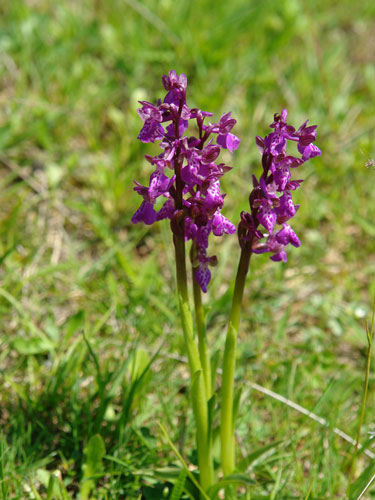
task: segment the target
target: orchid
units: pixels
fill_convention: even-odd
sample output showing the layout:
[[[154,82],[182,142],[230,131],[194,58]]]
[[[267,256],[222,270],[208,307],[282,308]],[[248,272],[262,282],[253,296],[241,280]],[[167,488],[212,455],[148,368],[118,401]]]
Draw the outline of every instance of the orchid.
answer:
[[[316,126],[307,126],[307,121],[297,129],[287,124],[287,110],[283,109],[281,114],[275,114],[271,127],[274,131],[263,138],[256,136],[256,144],[262,156],[263,171],[259,179],[252,175],[253,188],[249,197],[250,212],[242,211],[238,231],[238,236],[241,249],[241,254],[237,272],[224,353],[222,395],[221,442],[221,455],[223,471],[229,475],[235,470],[235,459],[233,413],[234,381],[236,346],[244,288],[252,254],[271,253],[271,260],[287,262],[286,247],[290,244],[298,248],[301,242],[289,223],[300,206],[293,203],[292,192],[299,188],[303,180],[291,180],[291,170],[299,167],[309,159],[321,154],[319,148],[313,143],[316,139]],[[288,141],[297,142],[297,148],[301,157],[286,154]]]
[[[226,149],[232,154],[238,147],[241,140],[232,132],[236,122],[230,112],[223,114],[217,123],[211,122],[212,113],[189,107],[186,100],[187,77],[172,70],[161,78],[167,94],[155,104],[142,100],[138,112],[144,124],[137,138],[145,143],[159,142],[161,154],[144,156],[154,169],[146,187],[135,180],[134,190],[142,197],[142,201],[131,222],[150,225],[165,219],[170,221],[175,252],[178,301],[191,378],[190,396],[196,425],[196,437],[200,485],[209,494],[215,483],[215,477],[212,447],[212,415],[215,391],[211,369],[211,361],[201,292],[207,292],[211,276],[210,267],[217,265],[217,257],[208,253],[210,234],[218,237],[236,232],[236,226],[222,214],[225,197],[220,184],[221,178],[232,168],[219,160],[222,150]],[[262,172],[259,178],[252,176],[252,188],[249,198],[249,210],[241,213],[237,231],[241,252],[235,282],[225,344],[222,375],[220,432],[221,448],[221,467],[228,485],[235,470],[234,409],[234,384],[236,347],[244,288],[252,254],[270,253],[271,261],[287,262],[287,246],[300,247],[301,241],[289,223],[300,207],[293,201],[293,192],[301,187],[303,179],[292,179],[292,172],[310,159],[322,154],[314,143],[316,139],[316,126],[309,126],[307,121],[297,129],[287,124],[287,112],[284,108],[280,114],[275,114],[271,126],[272,132],[264,137],[257,136],[255,141],[262,158]],[[191,241],[190,255],[195,316],[195,329],[190,305],[186,264],[186,244]],[[297,144],[298,155],[288,154],[287,147],[291,140]],[[231,498],[230,487],[226,492],[226,498]]]
[[[145,101],[140,101],[141,107],[138,112],[144,124],[138,137],[144,143],[159,141],[162,153],[153,157],[146,155],[146,159],[155,167],[155,171],[150,175],[149,186],[143,186],[135,181],[135,191],[144,199],[132,219],[133,223],[143,222],[148,225],[163,219],[170,219],[173,233],[183,229],[185,240],[192,240],[196,248],[195,257],[197,266],[195,277],[202,291],[206,292],[211,276],[208,266],[218,262],[216,257],[207,255],[209,237],[212,232],[216,236],[235,233],[235,226],[221,213],[225,196],[220,189],[220,178],[232,168],[217,161],[222,148],[232,152],[237,149],[240,141],[231,131],[236,123],[230,112],[222,115],[218,123],[204,123],[212,114],[195,108],[191,110],[186,103],[186,94],[187,80],[184,74],[179,75],[174,71],[170,71],[168,76],[163,76],[162,81],[167,93],[163,101],[159,100],[157,106]],[[195,122],[199,136],[183,135],[189,127],[189,121]],[[162,206],[156,209],[159,198],[164,199]]]
[[[252,252],[257,253],[271,252],[271,260],[287,262],[286,246],[290,243],[296,247],[300,246],[300,241],[288,222],[297,212],[299,205],[294,205],[291,192],[299,188],[303,180],[297,180],[291,181],[291,170],[300,166],[309,159],[321,154],[319,148],[313,144],[316,138],[316,126],[307,126],[307,121],[301,125],[298,130],[287,124],[287,112],[285,108],[280,115],[275,113],[273,123],[269,126],[275,130],[264,138],[256,136],[256,143],[262,156],[263,171],[258,181],[253,175],[253,189],[249,197],[250,207],[250,213],[241,213],[241,220],[238,232],[241,246],[243,246],[245,241],[252,241]],[[288,141],[295,141],[301,157],[290,156],[286,153]],[[259,229],[259,225],[263,226],[266,231]],[[275,226],[282,226],[276,231]]]

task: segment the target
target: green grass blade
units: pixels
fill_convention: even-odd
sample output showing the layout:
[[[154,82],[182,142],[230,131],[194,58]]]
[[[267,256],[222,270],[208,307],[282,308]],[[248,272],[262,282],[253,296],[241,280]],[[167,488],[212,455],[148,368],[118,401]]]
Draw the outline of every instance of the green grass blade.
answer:
[[[180,500],[181,497],[183,493],[187,476],[187,471],[184,467],[180,472],[176,482],[175,483],[169,500]]]
[[[202,488],[189,469],[188,466],[183,458],[177,449],[172,442],[166,430],[163,425],[159,422],[158,423],[158,424],[170,447],[173,451],[178,459],[181,463],[190,479],[200,492],[202,496],[205,500],[211,500],[209,496],[207,494]]]

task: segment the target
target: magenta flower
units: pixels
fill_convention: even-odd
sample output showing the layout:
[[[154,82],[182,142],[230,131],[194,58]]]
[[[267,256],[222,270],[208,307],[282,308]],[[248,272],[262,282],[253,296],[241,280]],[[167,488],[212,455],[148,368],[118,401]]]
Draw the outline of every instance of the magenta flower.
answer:
[[[144,124],[137,139],[145,143],[159,141],[162,153],[153,157],[146,155],[146,159],[155,167],[155,171],[151,174],[148,188],[135,181],[135,191],[144,199],[132,219],[133,223],[143,222],[148,225],[163,219],[170,219],[172,231],[176,233],[182,230],[186,240],[192,240],[195,244],[197,262],[193,264],[197,269],[195,277],[201,288],[205,293],[211,276],[208,266],[217,263],[216,257],[207,255],[209,236],[212,232],[216,236],[235,233],[235,226],[221,214],[225,196],[220,190],[220,178],[232,168],[217,161],[222,148],[227,149],[231,152],[237,149],[240,141],[231,131],[236,122],[229,113],[223,114],[218,123],[203,123],[213,114],[196,109],[190,109],[186,103],[186,94],[187,80],[184,74],[179,75],[174,71],[170,71],[168,76],[164,75],[161,80],[167,93],[163,101],[159,100],[156,106],[143,100],[138,113]],[[183,135],[187,129],[191,120],[195,121],[199,136]],[[158,209],[159,198],[164,199],[162,206]]]
[[[298,167],[309,159],[321,154],[320,150],[313,142],[316,138],[316,126],[307,126],[307,121],[297,130],[287,124],[287,110],[283,109],[281,115],[275,114],[273,123],[269,126],[275,130],[264,138],[256,136],[256,144],[262,156],[263,173],[258,181],[253,175],[253,189],[249,197],[250,207],[250,213],[242,212],[238,230],[239,240],[242,247],[246,241],[252,241],[252,253],[272,253],[271,260],[287,262],[287,256],[285,248],[289,243],[296,247],[300,247],[300,240],[287,222],[295,215],[299,207],[293,203],[291,192],[299,188],[303,180],[291,180],[291,169]],[[289,156],[286,152],[288,141],[295,141],[301,157]],[[259,229],[260,224],[266,231]],[[282,226],[278,230],[274,229],[277,226]]]

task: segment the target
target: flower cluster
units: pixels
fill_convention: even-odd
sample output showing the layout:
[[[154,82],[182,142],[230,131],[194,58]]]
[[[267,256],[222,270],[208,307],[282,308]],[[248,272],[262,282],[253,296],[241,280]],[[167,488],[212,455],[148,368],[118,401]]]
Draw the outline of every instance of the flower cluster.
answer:
[[[235,233],[235,226],[221,214],[225,195],[220,192],[220,179],[231,167],[216,161],[222,147],[232,152],[237,148],[240,141],[231,131],[236,122],[229,113],[223,115],[217,123],[203,123],[212,113],[190,108],[186,105],[186,92],[187,80],[185,74],[177,75],[175,71],[170,71],[168,76],[163,76],[162,82],[167,93],[163,101],[159,100],[157,106],[145,101],[139,102],[142,106],[138,112],[144,123],[138,138],[145,143],[159,141],[162,153],[155,156],[144,156],[156,168],[150,177],[149,187],[143,186],[136,181],[134,190],[144,198],[141,205],[132,218],[133,223],[142,222],[149,225],[163,219],[170,219],[172,231],[176,234],[182,231],[186,240],[193,240],[195,252],[195,277],[201,288],[205,293],[211,276],[208,265],[215,265],[216,257],[207,255],[209,233],[220,236],[224,233]],[[183,135],[189,125],[189,120],[196,124],[197,136]],[[157,211],[155,205],[159,196],[165,201]]]
[[[298,167],[309,159],[321,154],[319,148],[313,144],[316,138],[316,126],[307,126],[307,120],[298,130],[287,124],[287,110],[284,109],[281,114],[274,114],[274,122],[269,126],[275,130],[264,138],[256,136],[256,143],[262,156],[263,171],[259,180],[253,175],[253,189],[250,195],[249,200],[251,213],[242,212],[238,230],[239,240],[242,247],[246,241],[251,241],[252,251],[256,253],[272,252],[271,260],[287,262],[285,247],[290,243],[296,247],[300,246],[300,241],[288,222],[296,213],[299,207],[293,203],[291,191],[298,189],[304,180],[291,180],[291,173],[290,169]],[[291,156],[286,153],[288,140],[297,142],[297,147],[300,157]],[[267,233],[259,229],[260,224],[264,227]],[[275,230],[276,224],[282,227]],[[268,237],[265,241],[261,241],[264,237]]]

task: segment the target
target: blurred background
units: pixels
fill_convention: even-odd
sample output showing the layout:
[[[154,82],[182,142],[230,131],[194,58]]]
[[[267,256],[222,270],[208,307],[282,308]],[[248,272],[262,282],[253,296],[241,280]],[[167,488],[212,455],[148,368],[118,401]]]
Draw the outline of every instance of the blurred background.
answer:
[[[4,498],[45,498],[53,470],[60,483],[56,490],[84,498],[83,488],[90,438],[100,433],[106,453],[99,466],[95,498],[158,498],[166,483],[147,472],[176,461],[155,423],[162,420],[175,444],[191,443],[191,419],[187,420],[186,367],[175,358],[184,354],[175,298],[173,251],[169,225],[133,226],[129,220],[141,201],[133,189],[133,179],[146,184],[151,170],[143,155],[156,153],[158,146],[136,141],[142,124],[136,112],[139,99],[155,102],[165,94],[160,77],[171,69],[188,76],[188,104],[214,113],[214,120],[230,110],[238,122],[234,130],[242,142],[234,155],[223,159],[234,168],[221,183],[227,196],[223,213],[235,224],[248,204],[252,173],[259,175],[261,168],[254,137],[267,134],[275,112],[288,108],[288,122],[297,128],[308,118],[319,127],[317,143],[323,154],[300,168],[297,177],[307,179],[294,197],[301,206],[292,224],[303,245],[289,251],[288,264],[272,263],[267,256],[254,256],[246,292],[239,350],[238,375],[244,386],[238,436],[244,456],[272,442],[280,443],[251,468],[255,498],[303,498],[313,480],[313,498],[343,498],[350,445],[333,434],[334,425],[355,436],[366,361],[365,319],[370,317],[374,290],[375,188],[375,3],[371,1],[225,0],[80,0],[3,0],[0,5],[0,288],[1,342],[0,355],[1,491]],[[235,235],[211,242],[219,260],[205,301],[211,347],[221,355],[234,275],[239,253]],[[251,388],[252,381],[267,387],[328,419],[331,427],[325,428]],[[369,408],[363,433],[365,441],[375,422],[372,373]],[[358,474],[370,463],[364,454],[358,464]]]

